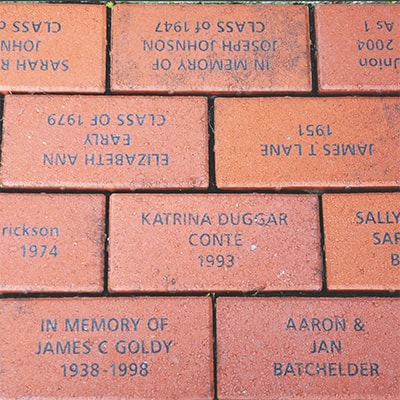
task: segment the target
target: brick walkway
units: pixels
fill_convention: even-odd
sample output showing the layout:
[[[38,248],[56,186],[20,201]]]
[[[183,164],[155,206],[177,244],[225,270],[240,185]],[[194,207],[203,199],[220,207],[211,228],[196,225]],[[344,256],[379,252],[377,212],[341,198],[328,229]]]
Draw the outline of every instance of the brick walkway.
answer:
[[[0,4],[0,88],[1,150],[0,187],[0,398],[163,399],[400,399],[400,297],[400,72],[400,5],[362,4],[279,5],[275,4],[118,4],[107,8],[104,4]]]

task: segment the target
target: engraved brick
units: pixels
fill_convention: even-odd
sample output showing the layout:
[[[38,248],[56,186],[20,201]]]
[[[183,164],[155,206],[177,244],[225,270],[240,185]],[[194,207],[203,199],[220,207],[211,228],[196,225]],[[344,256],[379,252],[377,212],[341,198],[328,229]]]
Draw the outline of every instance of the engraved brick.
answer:
[[[328,289],[337,290],[400,290],[400,193],[370,193],[360,194],[329,194],[323,195],[323,204],[327,281]]]
[[[29,398],[95,398],[100,395],[106,398],[153,399],[213,399],[212,338],[211,302],[209,298],[187,298],[109,298],[31,299],[1,299],[0,317],[3,322],[0,340],[0,383],[2,399]]]
[[[104,6],[92,5],[63,4],[58,5],[42,4],[0,4],[0,30],[1,34],[0,49],[0,92],[4,93],[13,92],[74,92],[101,93],[105,90],[106,36],[106,10]]]
[[[109,290],[113,292],[214,291],[321,290],[321,279],[320,239],[317,196],[311,195],[266,195],[262,194],[222,195],[181,194],[177,195],[117,194],[111,196],[110,212],[109,263]]]
[[[252,298],[218,298],[217,303],[217,328],[218,400],[259,399],[335,399],[398,399],[400,390],[398,353],[400,314],[400,300],[393,298]]]
[[[1,193],[0,198],[0,234],[1,238],[0,245],[1,262],[0,267],[0,293],[32,292],[99,292],[103,290],[105,196],[101,195],[87,195],[23,194]]]
[[[204,188],[208,186],[208,154],[207,103],[205,98],[195,97],[116,97],[94,96],[5,96],[1,180],[4,187],[113,190]]]
[[[400,32],[400,5],[366,4],[324,5],[315,6],[316,43],[317,47],[318,73],[318,83],[319,91],[323,93],[355,93],[376,92],[397,93],[400,89],[400,59],[399,55],[400,47],[398,39]]]
[[[398,188],[400,184],[400,173],[397,161],[400,148],[400,112],[397,98],[289,98],[258,98],[216,99],[215,110],[215,138],[216,179],[218,188],[265,188],[278,190],[282,188],[335,188],[339,189],[360,188]]]
[[[213,93],[311,92],[311,75],[308,24],[308,10],[307,6],[229,5],[131,5],[120,4],[113,7],[111,63],[111,89],[116,92]]]

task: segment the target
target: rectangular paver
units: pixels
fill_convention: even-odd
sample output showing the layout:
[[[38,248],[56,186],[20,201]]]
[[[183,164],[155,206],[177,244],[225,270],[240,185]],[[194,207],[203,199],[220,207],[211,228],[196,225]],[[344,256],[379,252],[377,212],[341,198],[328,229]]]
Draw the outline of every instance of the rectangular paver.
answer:
[[[0,193],[0,258],[0,293],[50,292],[103,292],[105,223],[105,195],[93,195]]]
[[[217,303],[217,330],[218,400],[259,399],[292,399],[296,400],[335,399],[393,400],[399,398],[400,388],[400,373],[398,347],[400,336],[398,327],[400,323],[400,299],[386,298],[218,298]]]
[[[307,6],[242,5],[218,5],[118,4],[112,8],[111,90],[115,92],[211,93],[311,92],[311,78],[308,10]]]
[[[207,298],[129,298],[5,299],[1,300],[0,315],[2,322],[2,333],[0,337],[0,383],[2,399],[30,398],[85,399],[101,397],[107,399],[209,399],[213,399],[212,333],[211,300]]]
[[[339,290],[400,290],[400,193],[356,193],[352,194],[323,194],[323,207],[325,239],[325,247],[328,289]]]
[[[204,188],[208,186],[208,135],[207,102],[203,97],[166,97],[56,96],[17,96],[5,97],[4,112],[1,182],[4,187],[15,188],[39,188],[112,190]]]
[[[217,186],[222,189],[261,188],[279,189],[284,188],[335,188],[339,189],[362,188],[398,188],[400,184],[400,171],[399,164],[393,161],[398,160],[400,148],[400,111],[398,98],[299,98],[238,98],[234,99],[218,98],[215,105],[215,141],[216,175]]]
[[[60,92],[101,93],[105,91],[106,37],[106,9],[103,5],[68,4],[0,4],[0,93],[17,92]]]
[[[320,234],[319,229],[318,200],[316,196],[280,195],[205,195],[115,194],[111,196],[110,215],[109,260],[109,290],[114,292],[165,291],[216,291],[321,290]]]
[[[318,66],[318,90],[323,93],[398,93],[400,89],[400,59],[399,55],[400,45],[398,40],[400,33],[400,4],[319,4],[315,8],[316,50]]]

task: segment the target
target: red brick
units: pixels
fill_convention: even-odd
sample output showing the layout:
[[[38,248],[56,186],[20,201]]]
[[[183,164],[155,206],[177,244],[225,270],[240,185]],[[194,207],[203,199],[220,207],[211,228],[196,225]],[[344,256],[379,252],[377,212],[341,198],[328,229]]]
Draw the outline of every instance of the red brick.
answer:
[[[397,98],[281,98],[256,98],[216,99],[215,110],[215,138],[216,176],[217,186],[224,189],[237,188],[269,188],[278,190],[282,188],[335,188],[339,189],[360,188],[398,188],[400,184],[400,173],[398,165],[392,161],[398,159],[400,148],[400,112]]]
[[[112,190],[203,188],[208,187],[208,155],[207,104],[205,98],[157,97],[53,96],[6,96],[4,108],[4,122],[2,152],[2,173],[1,180],[4,187]]]
[[[95,398],[99,396],[110,399],[213,399],[211,304],[210,298],[81,298],[59,299],[1,299],[0,315],[2,322],[2,334],[0,338],[0,383],[2,399],[29,398]]]
[[[328,289],[337,290],[400,290],[400,276],[399,272],[400,260],[400,193],[370,193],[360,194],[329,194],[323,195],[323,203],[327,280]]]
[[[400,59],[398,55],[400,48],[398,40],[399,35],[400,9],[399,5],[367,4],[354,4],[330,5],[324,4],[315,6],[315,21],[318,67],[318,83],[319,91],[323,93],[355,93],[376,92],[397,93],[400,89],[400,75],[397,70],[400,66]]]
[[[71,92],[102,93],[105,89],[106,39],[106,10],[104,6],[94,5],[61,4],[57,5],[41,4],[0,4],[0,28],[2,43],[0,51],[0,93],[17,92]]]
[[[109,290],[113,292],[166,291],[212,291],[321,290],[321,268],[318,213],[318,201],[316,196],[246,194],[240,195],[179,194],[175,195],[149,194],[117,194],[111,196],[110,211],[109,264]],[[237,225],[238,214],[241,221]]]
[[[104,241],[104,231],[105,197],[101,195],[66,195],[1,193],[0,198],[0,216],[1,220],[0,231],[1,238],[0,245],[1,262],[0,267],[0,292],[5,293],[30,292],[99,292],[103,290]]]
[[[400,390],[398,353],[400,314],[400,299],[389,298],[218,298],[217,303],[217,334],[218,400],[259,399],[344,399],[384,400],[398,399]]]
[[[311,75],[308,24],[308,8],[304,6],[230,5],[165,5],[121,4],[113,7],[111,65],[111,89],[116,92],[213,93],[311,92]]]

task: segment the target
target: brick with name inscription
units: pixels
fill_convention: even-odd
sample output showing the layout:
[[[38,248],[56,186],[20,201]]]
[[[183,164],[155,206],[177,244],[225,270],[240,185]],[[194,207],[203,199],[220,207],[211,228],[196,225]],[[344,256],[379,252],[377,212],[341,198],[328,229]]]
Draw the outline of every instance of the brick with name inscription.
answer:
[[[0,383],[2,399],[30,398],[85,399],[93,398],[174,400],[199,399],[213,400],[212,320],[211,299],[203,297],[167,298],[137,298],[0,299],[0,317],[2,321],[2,333],[0,337]]]
[[[372,92],[397,94],[400,89],[400,44],[398,39],[400,34],[400,6],[391,4],[331,4],[315,5],[315,20],[318,73],[318,90],[323,93],[361,93]]]
[[[295,5],[282,6],[272,5],[218,5],[118,4],[112,8],[111,83],[111,90],[115,92],[213,93],[311,92],[311,77],[308,10],[307,6]]]
[[[2,153],[1,183],[6,188],[40,188],[112,190],[207,188],[208,184],[208,138],[207,99],[200,97],[147,97],[97,96],[16,96],[5,96]]]
[[[332,290],[400,290],[400,193],[355,193],[353,194],[323,194],[323,202],[327,287]]]
[[[52,292],[101,292],[103,288],[103,278],[105,226],[105,196],[89,194],[44,194],[0,193],[0,293]]]
[[[217,186],[224,189],[261,188],[279,190],[283,188],[315,189],[386,188],[398,188],[400,184],[400,170],[397,162],[400,149],[400,111],[398,98],[391,97],[387,98],[344,97],[332,98],[272,98],[217,98],[215,106],[215,149]]]
[[[19,92],[66,92],[101,93],[105,91],[106,39],[106,8],[100,5],[54,4],[0,4],[0,93]]]
[[[110,205],[109,262],[109,291],[116,292],[232,291],[321,290],[321,269],[318,200],[315,195],[211,194],[112,194]]]
[[[216,310],[217,326],[218,399],[223,400],[257,399],[270,400],[276,399],[329,400],[333,399],[398,400],[400,391],[400,367],[398,353],[400,314],[400,298],[236,298],[218,298]]]

